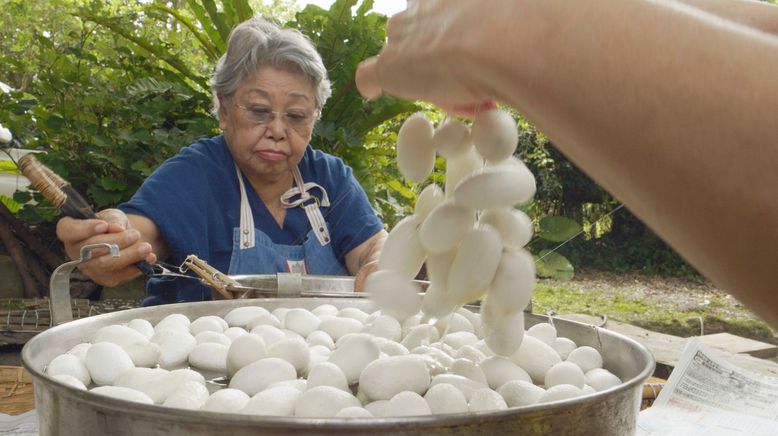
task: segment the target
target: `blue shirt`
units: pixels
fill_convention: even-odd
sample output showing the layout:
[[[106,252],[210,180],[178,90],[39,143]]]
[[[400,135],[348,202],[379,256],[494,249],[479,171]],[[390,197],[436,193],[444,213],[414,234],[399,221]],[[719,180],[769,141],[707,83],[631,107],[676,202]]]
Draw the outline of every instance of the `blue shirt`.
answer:
[[[222,135],[208,139],[203,139],[181,150],[179,154],[167,160],[146,180],[129,201],[118,206],[125,213],[146,216],[154,222],[168,246],[170,252],[169,263],[179,266],[188,255],[193,254],[225,274],[228,270],[233,246],[233,229],[240,226],[240,192],[233,159]],[[382,229],[383,225],[372,209],[364,191],[353,176],[350,168],[341,159],[314,149],[308,146],[298,166],[304,181],[317,183],[327,191],[332,206],[320,208],[330,230],[332,247],[338,259],[345,265],[345,255]],[[276,244],[301,245],[312,228],[302,208],[289,208],[281,228],[251,186],[246,182],[247,197],[253,214],[255,227],[265,233]],[[161,302],[194,301],[210,298],[210,290],[193,280],[177,280],[175,288],[162,291]],[[259,266],[257,273],[270,273]],[[315,190],[311,193],[318,196]]]

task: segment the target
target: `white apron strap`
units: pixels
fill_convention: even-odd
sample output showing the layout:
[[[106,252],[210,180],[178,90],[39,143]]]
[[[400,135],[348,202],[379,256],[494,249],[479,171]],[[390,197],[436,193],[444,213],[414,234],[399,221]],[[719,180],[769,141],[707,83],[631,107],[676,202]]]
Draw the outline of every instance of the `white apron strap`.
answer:
[[[281,203],[284,208],[290,208],[299,206],[303,208],[306,214],[319,243],[323,246],[329,244],[330,240],[330,234],[326,223],[319,207],[329,207],[330,204],[326,190],[321,186],[313,182],[304,183],[299,169],[296,166],[292,168],[292,173],[296,186],[285,192],[280,199]],[[322,196],[321,200],[307,192],[314,188],[320,189]],[[299,195],[298,199],[292,201],[292,198]]]
[[[247,197],[244,183],[241,172],[235,163],[235,167],[238,179],[241,199],[240,208],[240,248],[241,250],[253,248],[255,245],[255,231],[253,217]]]

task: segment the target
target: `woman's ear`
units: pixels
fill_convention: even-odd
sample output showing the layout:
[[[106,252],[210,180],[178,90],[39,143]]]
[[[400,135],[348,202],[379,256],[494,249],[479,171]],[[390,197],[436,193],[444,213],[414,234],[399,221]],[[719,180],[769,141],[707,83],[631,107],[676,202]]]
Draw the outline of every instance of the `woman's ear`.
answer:
[[[227,118],[228,116],[226,107],[229,102],[229,99],[224,97],[221,95],[217,95],[219,103],[218,115],[219,121],[219,125],[220,129],[225,130],[227,126]]]

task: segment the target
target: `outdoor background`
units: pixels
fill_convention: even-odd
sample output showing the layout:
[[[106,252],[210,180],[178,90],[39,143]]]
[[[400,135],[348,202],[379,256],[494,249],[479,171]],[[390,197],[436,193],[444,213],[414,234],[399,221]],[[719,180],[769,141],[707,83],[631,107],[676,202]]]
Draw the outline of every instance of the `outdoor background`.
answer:
[[[170,1],[0,0],[0,81],[7,85],[0,93],[0,123],[14,133],[14,148],[40,151],[38,158],[67,180],[98,210],[126,201],[159,164],[199,138],[219,134],[217,122],[209,113],[211,101],[207,79],[216,60],[223,53],[230,28],[257,13],[310,36],[325,60],[334,90],[313,135],[313,146],[341,157],[350,165],[388,228],[412,211],[417,195],[429,183],[444,184],[445,162],[439,159],[434,174],[421,185],[403,179],[396,168],[394,146],[399,125],[410,115],[421,110],[437,122],[445,115],[429,105],[399,101],[385,97],[371,103],[361,99],[352,80],[358,63],[384,46],[386,15],[401,9],[405,1],[327,0],[304,2],[289,0],[176,0]],[[534,201],[522,208],[535,222],[536,235],[528,247],[536,257],[540,280],[534,299],[536,311],[579,312],[604,315],[678,334],[698,334],[702,326],[774,341],[774,333],[724,292],[712,286],[618,202],[560,154],[549,139],[515,112],[521,139],[516,153],[534,173],[539,186]],[[48,290],[47,274],[65,258],[54,233],[58,212],[34,192],[15,190],[22,185],[10,154],[0,168],[9,187],[0,194],[0,298],[44,296]],[[139,286],[101,293],[84,281],[79,297],[138,297]]]

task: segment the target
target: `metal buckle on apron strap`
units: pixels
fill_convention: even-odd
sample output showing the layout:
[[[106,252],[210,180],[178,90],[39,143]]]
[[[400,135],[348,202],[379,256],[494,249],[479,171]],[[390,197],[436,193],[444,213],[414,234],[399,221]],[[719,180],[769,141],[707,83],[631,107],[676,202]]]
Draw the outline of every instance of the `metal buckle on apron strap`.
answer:
[[[299,207],[304,208],[308,206],[312,206],[314,205],[317,207],[321,206],[320,205],[320,201],[318,197],[310,195],[307,199],[304,199],[300,201]],[[310,202],[306,204],[305,201],[310,201]]]
[[[296,186],[285,192],[280,199],[281,203],[284,208],[290,208],[298,206],[302,207],[306,214],[319,243],[323,246],[329,244],[330,240],[330,236],[327,224],[321,212],[320,207],[329,207],[330,204],[326,190],[321,186],[315,183],[309,182],[307,183],[303,182],[301,174],[297,166],[291,169]],[[319,189],[322,194],[322,198],[311,195],[308,191],[314,188]],[[299,194],[299,199],[293,200],[291,199]]]
[[[321,212],[320,207],[329,207],[330,203],[326,190],[318,184],[310,182],[303,182],[299,168],[295,166],[291,170],[295,185],[280,197],[280,202],[285,209],[299,206],[303,208],[319,243],[323,246],[329,244],[331,238],[327,224]],[[254,222],[250,207],[247,199],[245,187],[239,167],[235,163],[241,197],[240,239],[241,237],[240,249],[247,249],[254,246]],[[321,190],[321,198],[311,195],[308,191],[315,188]],[[292,198],[299,195],[301,197],[293,201]]]

